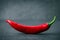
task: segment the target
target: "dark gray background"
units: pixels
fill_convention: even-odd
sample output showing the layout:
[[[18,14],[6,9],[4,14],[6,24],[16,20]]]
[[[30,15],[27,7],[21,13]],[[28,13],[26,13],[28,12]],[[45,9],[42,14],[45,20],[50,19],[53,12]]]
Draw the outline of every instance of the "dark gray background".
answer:
[[[59,26],[60,22],[60,8],[59,10],[60,6],[60,1],[58,0],[0,0],[0,40],[60,40],[60,24]],[[9,24],[4,21],[7,19],[11,19],[19,23],[25,24],[28,25],[36,25],[51,21],[53,18],[53,16],[57,16],[57,19],[55,23],[51,26],[49,30],[39,34],[24,34],[20,32],[19,32],[12,28]]]

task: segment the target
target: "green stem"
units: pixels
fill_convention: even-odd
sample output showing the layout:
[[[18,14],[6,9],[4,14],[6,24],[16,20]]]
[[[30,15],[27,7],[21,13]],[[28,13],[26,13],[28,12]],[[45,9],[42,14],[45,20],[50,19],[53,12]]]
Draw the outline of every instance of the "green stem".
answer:
[[[55,22],[56,18],[56,16],[54,16],[53,20],[47,24],[50,26]]]

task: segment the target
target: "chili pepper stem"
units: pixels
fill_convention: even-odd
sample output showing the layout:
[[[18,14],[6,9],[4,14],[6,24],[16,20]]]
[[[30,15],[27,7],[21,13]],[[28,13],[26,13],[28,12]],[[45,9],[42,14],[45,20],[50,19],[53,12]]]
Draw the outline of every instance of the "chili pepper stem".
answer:
[[[56,18],[56,16],[54,16],[53,20],[47,24],[50,26],[55,22]]]

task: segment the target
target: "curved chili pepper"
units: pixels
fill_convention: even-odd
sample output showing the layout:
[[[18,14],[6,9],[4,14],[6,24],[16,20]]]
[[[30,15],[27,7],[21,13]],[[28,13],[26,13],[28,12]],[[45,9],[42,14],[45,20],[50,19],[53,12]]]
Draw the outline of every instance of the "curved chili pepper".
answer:
[[[8,22],[11,26],[12,27],[17,30],[24,33],[31,34],[39,33],[45,31],[49,29],[51,25],[55,22],[56,18],[56,16],[54,16],[54,18],[51,22],[38,25],[34,26],[25,25],[18,23],[15,22],[11,20],[6,20],[6,22]]]

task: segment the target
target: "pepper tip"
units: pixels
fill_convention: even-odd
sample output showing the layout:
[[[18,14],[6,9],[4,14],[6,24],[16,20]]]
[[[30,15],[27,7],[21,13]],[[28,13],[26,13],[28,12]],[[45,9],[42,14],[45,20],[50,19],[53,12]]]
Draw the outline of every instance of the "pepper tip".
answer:
[[[10,22],[9,18],[8,20],[7,18],[6,22]]]

